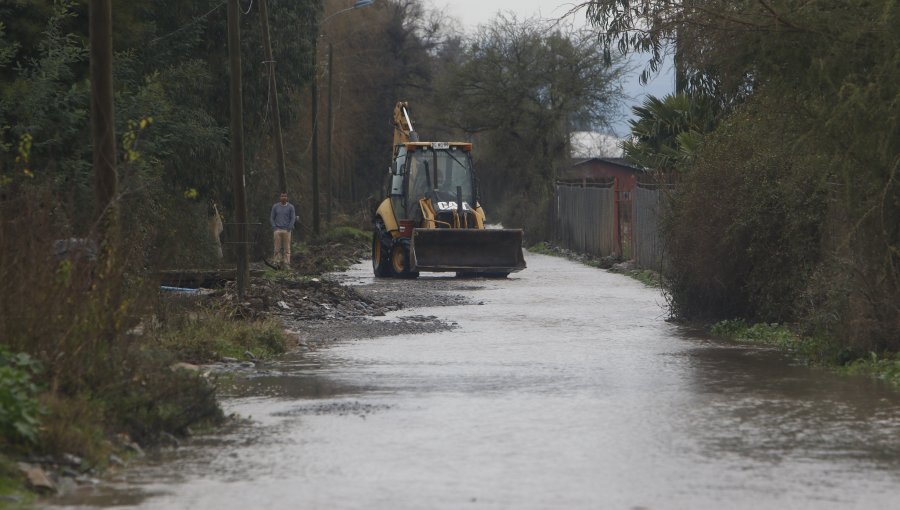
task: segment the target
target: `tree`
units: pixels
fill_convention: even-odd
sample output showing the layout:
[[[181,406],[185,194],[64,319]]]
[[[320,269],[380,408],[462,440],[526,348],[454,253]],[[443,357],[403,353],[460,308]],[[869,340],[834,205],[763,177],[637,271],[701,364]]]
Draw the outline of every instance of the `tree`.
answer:
[[[632,139],[624,141],[623,147],[625,156],[644,169],[670,175],[680,168],[686,168],[695,155],[704,135],[714,129],[718,118],[717,106],[715,102],[702,96],[693,97],[683,94],[671,94],[661,98],[649,96],[642,105],[633,108],[636,118],[630,121]]]
[[[594,127],[608,125],[623,95],[619,80],[625,69],[621,63],[608,65],[589,34],[574,31],[550,30],[534,21],[522,21],[500,15],[484,27],[470,40],[465,42],[459,61],[450,63],[440,91],[445,104],[443,120],[476,140],[475,155],[486,201],[500,210],[503,223],[511,227],[525,226],[531,239],[547,239],[551,233],[551,217],[549,204],[558,167],[567,162],[570,127],[575,120]]]
[[[794,258],[796,274],[806,275],[778,294],[797,296],[797,314],[789,319],[804,318],[809,328],[839,338],[841,342],[860,350],[900,349],[900,221],[900,178],[900,93],[895,85],[900,77],[900,13],[893,0],[741,1],[709,0],[634,2],[594,0],[581,4],[600,31],[605,53],[649,51],[649,72],[654,70],[666,48],[675,47],[688,79],[688,93],[705,92],[725,110],[723,123],[739,114],[743,125],[729,123],[728,136],[706,137],[696,153],[709,183],[723,183],[739,167],[750,182],[760,175],[775,176],[757,181],[779,194],[801,184],[801,196],[816,196],[821,189],[827,190],[828,214],[818,216],[803,199],[785,213],[784,222],[806,225],[804,218],[818,219],[813,231],[829,233],[809,242],[825,251],[807,261]],[[715,239],[726,239],[749,224],[765,225],[768,193],[744,187],[746,194],[728,199],[741,202],[743,213],[705,233]],[[782,165],[785,157],[753,159],[761,166],[734,165],[725,147],[752,147],[765,153],[770,132],[784,132],[786,138],[778,140],[778,155],[789,155],[790,165]],[[775,288],[776,271],[755,273],[756,281],[741,281],[723,290],[727,295],[745,296],[754,289]],[[768,247],[756,245],[760,239],[747,235],[730,255],[731,263],[760,264],[743,254],[763,254]],[[719,190],[709,189],[690,196],[693,203],[675,204],[676,208],[706,207]],[[691,225],[673,225],[672,235],[686,234]],[[767,105],[772,114],[760,115],[759,105]],[[674,267],[683,277],[692,267]],[[723,179],[709,178],[717,168]],[[679,243],[687,249],[700,243]],[[760,318],[747,309],[748,319]],[[817,178],[807,178],[810,167]],[[692,296],[689,288],[682,296]]]
[[[449,21],[439,12],[425,9],[421,0],[386,0],[358,12],[350,12],[332,19],[323,29],[324,39],[332,42],[334,53],[333,65],[334,143],[334,189],[347,213],[365,208],[365,198],[381,194],[385,169],[389,166],[392,134],[389,122],[395,102],[402,99],[410,101],[416,128],[422,133],[434,134],[441,127],[431,107],[435,103],[434,84],[446,63],[438,56],[451,36]],[[328,110],[323,103],[319,109],[320,113]]]

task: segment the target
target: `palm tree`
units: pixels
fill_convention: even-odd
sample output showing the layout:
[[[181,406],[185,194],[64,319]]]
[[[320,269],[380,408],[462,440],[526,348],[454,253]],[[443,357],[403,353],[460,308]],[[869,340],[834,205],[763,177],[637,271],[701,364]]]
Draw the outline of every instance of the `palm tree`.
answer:
[[[637,118],[629,122],[633,138],[623,144],[625,156],[634,163],[647,170],[669,174],[683,168],[686,163],[692,160],[702,141],[703,135],[714,129],[722,109],[717,107],[717,103],[704,96],[678,93],[668,95],[662,98],[649,96],[642,105],[632,108]]]

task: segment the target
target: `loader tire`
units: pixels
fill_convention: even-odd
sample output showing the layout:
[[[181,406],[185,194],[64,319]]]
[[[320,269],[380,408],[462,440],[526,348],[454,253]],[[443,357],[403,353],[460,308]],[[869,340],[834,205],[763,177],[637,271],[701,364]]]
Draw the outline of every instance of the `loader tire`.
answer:
[[[419,272],[410,271],[410,261],[409,248],[405,245],[401,243],[398,243],[393,246],[391,254],[390,263],[391,269],[394,275],[400,278],[416,278],[419,276]]]
[[[391,263],[388,251],[385,247],[383,240],[385,233],[377,224],[373,232],[372,247],[372,264],[373,272],[376,277],[391,277]]]

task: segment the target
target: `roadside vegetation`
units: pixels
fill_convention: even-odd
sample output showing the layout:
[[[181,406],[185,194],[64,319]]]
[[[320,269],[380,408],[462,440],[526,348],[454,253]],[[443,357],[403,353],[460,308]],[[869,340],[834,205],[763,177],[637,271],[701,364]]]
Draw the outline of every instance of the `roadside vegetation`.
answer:
[[[677,95],[647,100],[632,123],[634,140],[625,146],[626,156],[675,186],[668,197],[671,213],[663,226],[668,258],[663,281],[674,319],[718,325],[716,331],[777,345],[856,372],[871,372],[896,381],[896,353],[900,352],[900,144],[900,92],[894,84],[900,79],[900,12],[893,1],[737,2],[706,1],[628,6],[613,0],[592,0],[585,5],[589,17],[603,33],[601,41],[608,53],[652,51],[645,73],[652,77],[667,48],[677,51]]]
[[[578,253],[555,245],[549,242],[542,241],[531,246],[527,250],[533,253],[560,257],[575,261],[595,268],[606,269],[628,276],[650,287],[654,287],[658,288],[662,286],[661,278],[659,273],[655,271],[646,269],[636,269],[632,268],[627,264],[621,264],[622,261],[612,257],[605,257],[601,258],[586,254]]]
[[[809,364],[836,370],[841,373],[852,375],[864,375],[882,380],[900,389],[900,360],[896,353],[878,353],[870,352],[866,355],[860,355],[838,342],[834,338],[805,336],[797,332],[796,327],[789,325],[773,323],[761,323],[749,324],[742,319],[719,321],[709,329],[714,335],[734,341],[774,347],[797,355],[799,359]]]
[[[96,187],[90,131],[91,91],[88,43],[88,2],[39,0],[0,4],[0,222],[0,501],[27,502],[23,489],[53,493],[52,483],[63,469],[90,477],[137,452],[221,423],[223,416],[216,400],[216,380],[191,365],[231,359],[245,360],[275,356],[291,346],[279,323],[263,314],[249,313],[225,291],[213,300],[160,291],[158,271],[233,267],[228,241],[234,240],[231,180],[228,173],[229,131],[226,48],[209,42],[225,39],[225,3],[212,8],[206,0],[167,0],[147,6],[118,1],[113,7],[114,82],[117,150],[115,196],[102,198]],[[360,82],[384,95],[351,91],[359,100],[337,112],[330,205],[340,222],[359,223],[371,185],[381,179],[382,151],[359,150],[362,145],[382,147],[391,134],[382,128],[394,102],[402,96],[400,76],[417,86],[424,71],[410,68],[436,47],[419,3],[386,1],[370,11],[367,25],[335,18],[329,32],[348,36],[335,55],[335,68],[345,72],[339,88]],[[308,104],[311,80],[317,73],[310,64],[320,20],[343,7],[332,1],[324,13],[320,1],[270,0],[273,57],[278,63],[283,123],[286,143],[308,148],[288,154],[288,168],[310,168],[310,111],[290,105]],[[251,63],[264,61],[258,5],[241,16],[244,63],[245,146],[248,157],[247,197],[253,242],[251,257],[260,267],[271,249],[267,214],[279,192],[271,143],[268,76]],[[324,229],[317,240],[297,240],[298,267],[269,276],[297,278],[295,270],[312,274],[346,267],[354,257],[344,252],[347,242],[368,246],[368,236],[356,229]],[[307,238],[311,238],[310,174],[294,170],[287,183]],[[26,476],[18,461],[49,474],[50,486]],[[361,65],[349,57],[365,47],[369,65]],[[225,223],[220,238],[216,223]],[[383,62],[404,55],[389,66]]]
[[[12,207],[23,213],[16,221],[0,222],[0,334],[4,340],[0,354],[0,495],[27,501],[23,473],[14,463],[20,460],[53,473],[63,465],[80,474],[98,473],[143,448],[164,444],[220,424],[224,418],[216,399],[216,378],[197,365],[213,363],[264,360],[284,353],[291,345],[282,324],[264,312],[240,305],[232,298],[233,290],[221,289],[210,295],[161,292],[151,273],[131,270],[134,253],[127,243],[115,247],[111,259],[122,265],[106,267],[89,253],[69,253],[62,258],[47,248],[61,233],[29,204],[40,203],[40,195],[26,195],[4,201],[0,213],[8,213]],[[317,239],[297,244],[296,267],[262,276],[275,282],[313,280],[324,272],[343,269],[356,262],[368,244],[368,236],[356,228],[333,228]]]
[[[212,363],[226,359],[242,360],[247,359],[268,359],[287,351],[287,341],[281,324],[274,320],[266,318],[252,321],[234,320],[223,306],[216,303],[211,303],[206,305],[182,304],[171,307],[165,312],[166,319],[151,332],[156,341],[156,346],[175,355],[178,360],[194,364]]]
[[[773,347],[796,354],[799,359],[811,365],[834,367],[850,361],[852,353],[841,347],[839,343],[824,337],[801,336],[792,325],[773,323],[749,323],[740,319],[718,321],[710,327],[711,333],[719,337],[740,342]]]
[[[79,473],[100,471],[127,453],[130,445],[153,446],[165,438],[188,436],[192,430],[220,423],[224,419],[215,397],[215,382],[195,370],[178,369],[178,362],[208,362],[231,354],[245,360],[245,351],[262,358],[284,351],[284,334],[273,322],[238,320],[216,309],[199,310],[175,307],[173,299],[161,293],[150,272],[133,270],[140,253],[127,243],[110,247],[105,259],[98,258],[90,245],[71,244],[66,255],[53,254],[54,240],[68,238],[42,209],[51,199],[41,191],[22,188],[18,197],[5,197],[0,207],[0,291],[0,428],[1,464],[10,466],[13,459],[52,469],[65,458],[69,467]],[[15,492],[24,479],[19,469],[2,471],[8,478],[0,486],[6,495]]]
[[[588,254],[581,253],[560,247],[548,241],[541,241],[527,248],[529,252],[545,255],[560,257],[579,262],[592,267],[606,269],[610,269],[613,265],[619,261],[612,257],[601,258]]]

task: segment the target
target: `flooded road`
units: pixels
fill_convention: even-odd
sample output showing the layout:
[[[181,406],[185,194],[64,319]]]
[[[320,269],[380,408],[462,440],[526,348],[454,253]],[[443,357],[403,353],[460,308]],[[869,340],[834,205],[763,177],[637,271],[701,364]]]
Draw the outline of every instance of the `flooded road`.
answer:
[[[214,438],[206,437],[118,475],[111,483],[57,502],[53,508],[128,507],[155,509],[264,509],[597,508],[626,509],[815,508],[896,508],[900,499],[900,396],[875,382],[804,368],[777,352],[704,339],[667,322],[660,293],[626,277],[555,258],[529,254],[528,269],[505,280],[457,280],[449,278],[373,282],[385,289],[432,284],[437,292],[465,293],[473,304],[400,310],[382,319],[388,321],[411,316],[433,316],[458,325],[450,331],[339,341],[329,347],[270,364],[223,399],[226,410],[250,418]],[[373,286],[367,267],[358,266],[349,273],[352,284]]]

